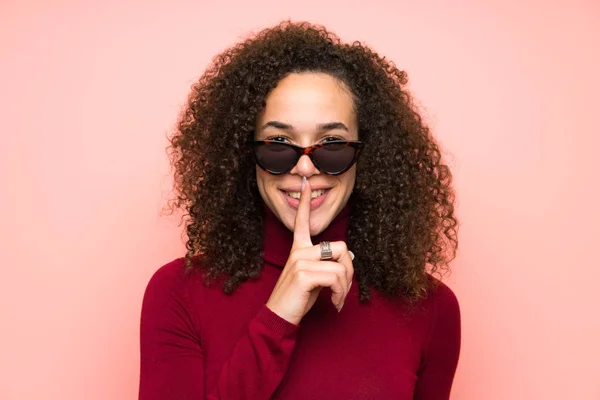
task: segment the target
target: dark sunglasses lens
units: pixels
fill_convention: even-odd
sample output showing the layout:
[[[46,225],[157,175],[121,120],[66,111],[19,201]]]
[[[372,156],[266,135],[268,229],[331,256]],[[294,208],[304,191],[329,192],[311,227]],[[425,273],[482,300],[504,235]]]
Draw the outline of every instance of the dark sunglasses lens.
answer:
[[[269,171],[275,173],[282,173],[291,169],[296,163],[297,155],[294,149],[287,145],[276,143],[270,143],[268,144],[260,144],[255,147],[255,152],[259,165],[260,165]]]
[[[318,164],[318,168],[327,173],[334,174],[345,170],[353,162],[355,155],[355,151],[354,147],[350,146],[346,143],[328,143],[314,151],[313,156],[316,164]]]

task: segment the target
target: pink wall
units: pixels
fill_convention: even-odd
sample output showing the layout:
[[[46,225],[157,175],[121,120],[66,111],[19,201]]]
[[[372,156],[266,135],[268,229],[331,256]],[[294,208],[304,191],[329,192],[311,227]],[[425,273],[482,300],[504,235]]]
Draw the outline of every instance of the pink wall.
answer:
[[[165,136],[172,127],[190,86],[215,53],[245,33],[289,17],[323,23],[347,39],[362,39],[406,69],[429,122],[448,152],[456,176],[461,222],[461,249],[448,282],[460,299],[463,315],[463,349],[452,399],[600,399],[600,303],[598,245],[600,226],[597,153],[600,143],[597,94],[600,90],[600,4],[593,1],[442,1],[421,2],[386,0],[364,1],[303,1],[284,6],[276,0],[229,3],[112,1],[101,6],[72,1],[31,1],[27,6],[11,0],[0,2],[0,176],[1,180],[0,361],[0,399],[131,399],[137,395],[139,309],[146,282],[155,269],[184,252],[176,219],[159,216],[170,186]]]

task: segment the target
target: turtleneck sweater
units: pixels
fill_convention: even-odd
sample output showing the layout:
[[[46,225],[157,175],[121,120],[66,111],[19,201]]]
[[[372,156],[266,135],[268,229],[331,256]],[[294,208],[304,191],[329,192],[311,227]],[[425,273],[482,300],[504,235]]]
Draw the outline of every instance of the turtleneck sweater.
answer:
[[[248,280],[229,296],[224,293],[219,285],[206,286],[199,274],[187,274],[184,270],[184,258],[179,258],[161,267],[152,277],[147,286],[142,304],[140,338],[141,360],[139,400],[260,399],[328,399],[397,399],[440,400],[449,398],[460,350],[460,312],[456,297],[450,288],[441,282],[425,299],[410,307],[401,299],[390,299],[371,289],[371,299],[365,303],[358,302],[358,284],[352,286],[343,308],[339,314],[331,302],[329,289],[322,290],[315,304],[298,325],[292,324],[271,311],[266,304],[286,262],[292,245],[293,234],[266,208],[263,235],[264,264],[258,279]],[[350,209],[348,205],[313,242],[346,240]]]

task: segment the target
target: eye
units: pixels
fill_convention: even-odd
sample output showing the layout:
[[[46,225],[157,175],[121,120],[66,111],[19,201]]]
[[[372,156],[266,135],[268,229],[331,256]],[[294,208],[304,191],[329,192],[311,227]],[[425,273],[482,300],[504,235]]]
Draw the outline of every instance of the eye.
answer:
[[[279,135],[275,135],[277,136],[270,136],[265,139],[265,140],[278,142],[287,143],[292,142],[287,137]]]
[[[331,142],[338,141],[342,141],[346,140],[345,138],[338,136],[328,136],[324,138],[321,141],[326,143]]]

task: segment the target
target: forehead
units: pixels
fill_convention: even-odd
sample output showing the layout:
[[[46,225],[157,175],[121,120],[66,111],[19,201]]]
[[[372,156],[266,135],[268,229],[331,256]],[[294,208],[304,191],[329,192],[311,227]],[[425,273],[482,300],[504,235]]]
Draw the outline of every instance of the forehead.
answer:
[[[280,121],[292,125],[300,130],[313,130],[316,124],[325,123],[336,121],[344,123],[352,130],[356,130],[356,121],[353,98],[346,86],[336,78],[323,73],[296,73],[286,76],[269,95],[266,100],[266,108],[257,121],[259,126],[271,120]]]

